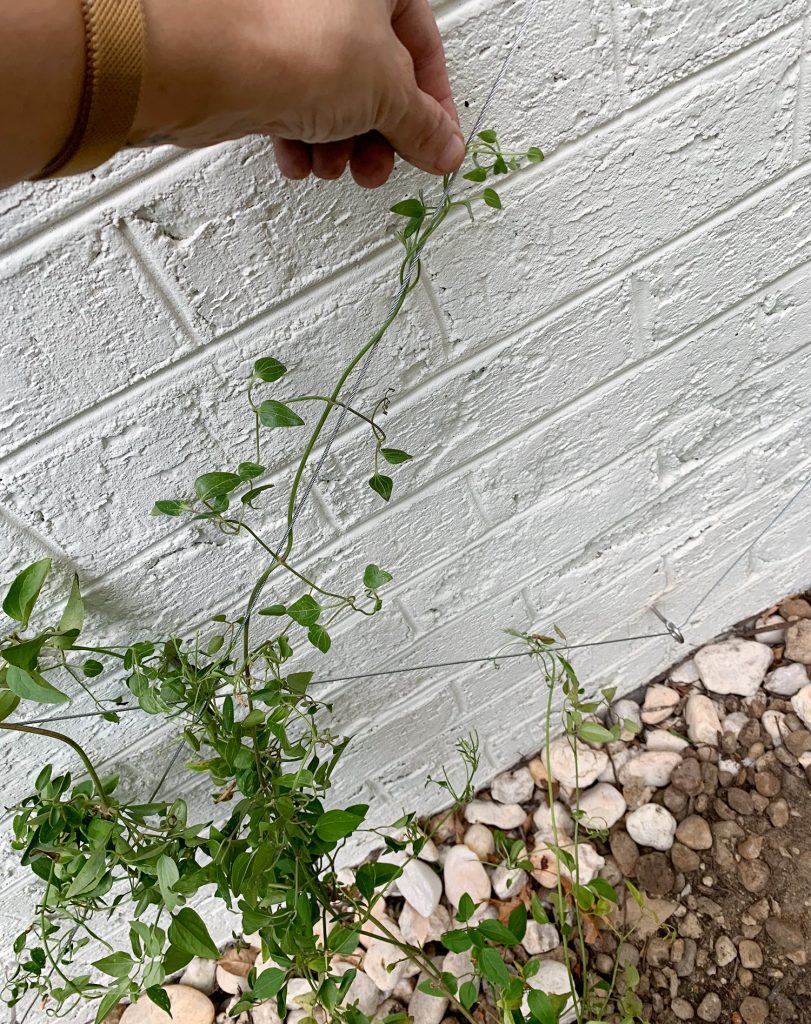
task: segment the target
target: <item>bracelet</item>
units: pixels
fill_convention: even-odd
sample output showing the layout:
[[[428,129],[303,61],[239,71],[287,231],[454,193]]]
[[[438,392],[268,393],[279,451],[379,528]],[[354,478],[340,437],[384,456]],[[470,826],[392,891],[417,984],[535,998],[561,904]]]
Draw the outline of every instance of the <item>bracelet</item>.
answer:
[[[126,142],[136,114],[145,62],[145,21],[141,0],[81,0],[85,29],[85,73],[79,112],[70,135],[58,153],[34,180],[78,174],[91,170],[112,157]]]

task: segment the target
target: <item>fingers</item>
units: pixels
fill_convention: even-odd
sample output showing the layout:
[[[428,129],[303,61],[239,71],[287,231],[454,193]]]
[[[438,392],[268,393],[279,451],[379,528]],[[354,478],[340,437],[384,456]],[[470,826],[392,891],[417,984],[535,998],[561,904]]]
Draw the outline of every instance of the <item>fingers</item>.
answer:
[[[392,23],[395,33],[411,55],[417,84],[420,89],[439,102],[449,115],[458,123],[458,116],[451,92],[441,35],[427,0],[398,0],[392,18]]]
[[[385,138],[376,132],[371,132],[355,139],[350,165],[352,176],[357,184],[365,188],[376,188],[385,184],[392,172],[394,164],[394,151]]]
[[[353,139],[338,141],[314,145],[311,147],[312,155],[312,169],[315,176],[324,180],[335,180],[341,177],[344,172],[353,152]]]
[[[293,180],[301,180],[309,176],[312,170],[312,160],[311,147],[303,142],[273,137],[272,141],[278,166],[282,174],[286,177]]]

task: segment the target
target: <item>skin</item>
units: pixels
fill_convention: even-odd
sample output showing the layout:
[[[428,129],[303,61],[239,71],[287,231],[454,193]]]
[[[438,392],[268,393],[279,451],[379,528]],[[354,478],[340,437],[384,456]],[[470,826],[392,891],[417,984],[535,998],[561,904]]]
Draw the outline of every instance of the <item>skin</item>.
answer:
[[[422,170],[439,175],[452,172],[464,158],[464,145],[453,103],[440,35],[426,0],[196,0],[143,0],[147,29],[147,58],[143,84],[129,145],[146,146],[168,143],[192,149],[253,134],[271,135],[281,173],[301,180],[312,174],[327,181],[342,176],[348,165],[357,184],[371,188],[384,184],[392,171],[395,153]],[[0,186],[34,176],[58,150],[73,125],[81,95],[84,61],[84,35],[79,0],[4,0],[0,14]]]

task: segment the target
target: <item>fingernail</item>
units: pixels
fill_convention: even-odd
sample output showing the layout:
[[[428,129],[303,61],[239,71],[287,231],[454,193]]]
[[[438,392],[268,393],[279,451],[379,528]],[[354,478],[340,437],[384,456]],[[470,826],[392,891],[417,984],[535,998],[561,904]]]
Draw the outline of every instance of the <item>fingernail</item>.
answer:
[[[465,152],[465,146],[463,141],[459,135],[454,134],[448,142],[442,153],[438,162],[440,172],[444,174],[455,170],[461,163],[464,158]]]

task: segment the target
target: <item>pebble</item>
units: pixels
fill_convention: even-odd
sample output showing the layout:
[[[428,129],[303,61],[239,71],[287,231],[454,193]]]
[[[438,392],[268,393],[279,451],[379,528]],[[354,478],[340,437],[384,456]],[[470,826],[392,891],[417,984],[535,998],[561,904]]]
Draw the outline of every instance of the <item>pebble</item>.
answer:
[[[121,1024],[177,1024],[213,1024],[215,1016],[215,1007],[205,994],[195,988],[183,985],[165,985],[164,990],[169,997],[171,1008],[171,1016],[159,1008],[144,994],[133,1004],[126,1009],[121,1018]]]
[[[497,897],[502,900],[510,899],[523,889],[527,881],[528,876],[525,870],[515,867],[509,867],[503,863],[496,867],[491,876],[492,887]]]
[[[633,840],[638,843],[660,851],[667,851],[672,847],[677,825],[676,819],[667,809],[659,805],[648,803],[630,813],[626,819],[626,830]]]
[[[731,939],[726,935],[722,935],[716,940],[715,947],[715,959],[718,966],[724,967],[733,962],[737,957],[737,950]]]
[[[599,830],[611,828],[625,813],[627,806],[625,799],[615,787],[607,783],[598,783],[581,794],[579,808],[584,817],[581,822],[586,828]]]
[[[189,963],[180,979],[180,985],[194,988],[206,995],[210,995],[216,987],[216,974],[217,966],[216,961],[195,956]]]
[[[571,984],[568,971],[565,965],[554,960],[541,960],[539,970],[527,980],[529,987],[553,995],[565,995],[571,992]],[[567,1024],[575,1019],[576,1011],[569,997],[559,1017],[559,1024]],[[528,1016],[528,1007],[527,998],[525,994],[522,1004],[523,1013]]]
[[[527,923],[525,934],[521,944],[528,954],[537,955],[549,952],[561,945],[561,938],[555,926],[551,924],[540,924],[531,918]]]
[[[766,863],[761,860],[742,860],[738,866],[738,873],[742,883],[748,892],[755,893],[763,891],[768,883],[770,876],[770,871]]]
[[[772,773],[767,771],[756,772],[754,781],[757,792],[763,796],[770,798],[774,797],[780,792],[781,786],[780,779]]]
[[[796,617],[801,618],[811,618],[811,603],[803,597],[797,596],[786,598],[779,606],[780,613],[786,618]]]
[[[420,860],[411,860],[402,867],[402,874],[397,881],[398,888],[401,895],[413,908],[417,913],[426,918],[430,918],[438,906],[442,893],[442,882],[438,874],[426,863]]]
[[[803,948],[805,944],[803,933],[800,927],[783,918],[769,917],[764,924],[765,930],[774,943],[783,950],[793,951]]]
[[[534,794],[535,781],[529,769],[524,766],[513,771],[504,773],[498,776],[493,781],[490,788],[493,799],[503,804],[521,804],[530,800]]]
[[[470,826],[466,831],[464,835],[464,844],[470,848],[481,860],[495,852],[495,839],[489,828],[482,824],[477,823]]]
[[[680,843],[694,851],[711,849],[713,840],[709,825],[703,818],[697,815],[690,815],[679,824],[675,834]]]
[[[669,859],[664,853],[655,852],[640,856],[636,871],[637,880],[640,888],[650,896],[665,896],[675,887],[675,875]]]
[[[523,824],[526,818],[526,811],[518,804],[502,804],[494,801],[474,800],[465,807],[465,819],[472,824],[483,824],[507,831],[518,827]]]
[[[791,697],[809,683],[808,673],[805,667],[798,663],[784,664],[775,669],[767,675],[764,687],[767,691],[775,695],[785,697]]]
[[[735,812],[744,816],[748,816],[752,814],[754,810],[752,798],[750,794],[745,790],[735,787],[728,789],[726,794],[728,804]]]
[[[441,905],[436,907],[435,911],[429,916],[424,916],[418,913],[409,902],[405,902],[398,920],[398,925],[405,940],[414,945],[421,947],[427,942],[436,941],[451,927],[450,916],[446,908]]]
[[[670,783],[672,772],[681,761],[681,755],[675,752],[667,751],[648,751],[630,760],[619,772],[620,781],[625,785],[636,782],[648,787],[663,788]]]
[[[474,984],[478,993],[480,985],[480,978],[476,975],[470,950],[460,952],[448,952],[442,962],[442,971],[450,973],[460,982],[469,981]]]
[[[445,893],[449,902],[456,908],[463,894],[468,893],[475,903],[479,903],[490,898],[491,892],[491,884],[487,872],[474,852],[463,844],[452,848],[447,857],[444,867],[444,881]]]
[[[554,838],[553,817],[554,811],[554,826],[559,833],[571,835],[574,822],[567,808],[560,802],[556,801],[551,811],[547,803],[542,803],[535,812],[533,816],[533,823],[536,830],[547,839]]]
[[[611,852],[622,874],[627,877],[635,876],[636,867],[639,857],[639,851],[636,844],[626,831],[621,829],[614,831],[610,837],[610,846]]]
[[[444,997],[433,996],[420,990],[419,985],[431,978],[427,973],[422,973],[408,1003],[408,1014],[414,1024],[440,1024],[444,1017],[450,1000]]]
[[[739,1011],[741,1016],[746,1024],[764,1024],[768,1017],[769,1011],[768,1003],[764,999],[748,996],[741,1003]]]
[[[670,680],[677,684],[690,684],[698,682],[700,678],[694,659],[691,658],[686,660],[672,669],[669,674]]]
[[[750,721],[749,716],[744,712],[738,711],[725,716],[723,721],[722,732],[731,734],[735,739],[739,736],[742,730]]]
[[[807,729],[811,730],[811,684],[809,684],[795,694],[791,700],[792,707]],[[811,627],[811,621],[807,620],[802,621],[808,622]]]
[[[707,1022],[713,1022],[717,1021],[722,1011],[722,1003],[719,997],[716,993],[710,992],[705,995],[697,1009],[697,1014],[700,1020]]]
[[[391,994],[399,982],[405,978],[409,969],[409,963],[403,959],[400,950],[389,942],[379,939],[372,939],[368,944],[363,961],[363,970],[382,994],[386,996]]]
[[[699,869],[701,863],[698,854],[688,847],[676,842],[670,850],[670,855],[673,865],[677,871],[685,872],[691,872]]]
[[[761,685],[772,662],[771,651],[764,645],[755,641],[737,638],[705,646],[693,656],[704,687],[713,693],[724,695],[733,694],[744,696],[753,696]]]
[[[785,746],[792,755],[799,758],[804,754],[811,751],[811,732],[805,729],[800,729],[789,733],[785,740]]]
[[[685,709],[685,719],[688,729],[688,736],[694,743],[715,745],[719,744],[718,734],[721,730],[720,720],[714,705],[708,697],[700,694],[693,694],[688,699]]]
[[[763,841],[763,837],[758,835],[750,835],[739,843],[737,847],[737,851],[740,856],[747,860],[758,860],[762,851]]]
[[[661,684],[655,684],[647,688],[640,716],[642,722],[648,725],[656,725],[664,721],[674,714],[681,700],[680,694],[675,690]]]
[[[608,754],[601,750],[596,750],[579,740],[563,736],[551,741],[547,758],[544,754],[544,761],[548,760],[551,767],[553,778],[572,791],[578,787],[585,789],[595,782],[608,763]],[[573,744],[577,749],[577,765],[575,759]]]
[[[686,1021],[692,1020],[694,1016],[694,1010],[692,1004],[685,999],[677,996],[671,1002],[670,1008],[673,1013],[679,1020]]]
[[[671,777],[671,786],[689,796],[696,796],[703,790],[703,780],[700,762],[694,757],[684,759],[679,765],[674,768]]]
[[[782,798],[778,798],[770,803],[766,808],[766,812],[772,825],[776,828],[784,828],[788,824],[790,817],[790,810],[787,801]]]
[[[802,619],[789,627],[786,632],[785,658],[790,661],[798,662],[807,665],[811,665],[811,619]]]
[[[779,615],[774,614],[767,616],[762,616],[757,619],[755,623],[755,628],[758,629],[765,626],[771,626],[775,627],[774,629],[758,632],[755,639],[760,643],[772,646],[783,644],[785,639],[785,630],[786,622],[784,618]]]
[[[741,964],[744,968],[756,970],[762,967],[763,963],[763,954],[761,948],[757,943],[750,939],[742,939],[739,944],[738,949],[738,953]]]
[[[645,743],[647,751],[663,751],[680,752],[689,747],[689,741],[680,736],[663,729],[656,729],[647,731],[645,739]]]
[[[616,724],[621,725],[620,740],[624,742],[631,742],[640,731],[642,726],[641,711],[639,704],[631,699],[619,699],[612,704],[609,710],[608,717],[610,724]],[[626,726],[625,722],[630,723],[630,727]]]
[[[767,710],[761,717],[761,723],[772,742],[773,746],[777,747],[782,745],[785,737],[789,731],[785,723],[786,715],[780,712],[772,710]]]

